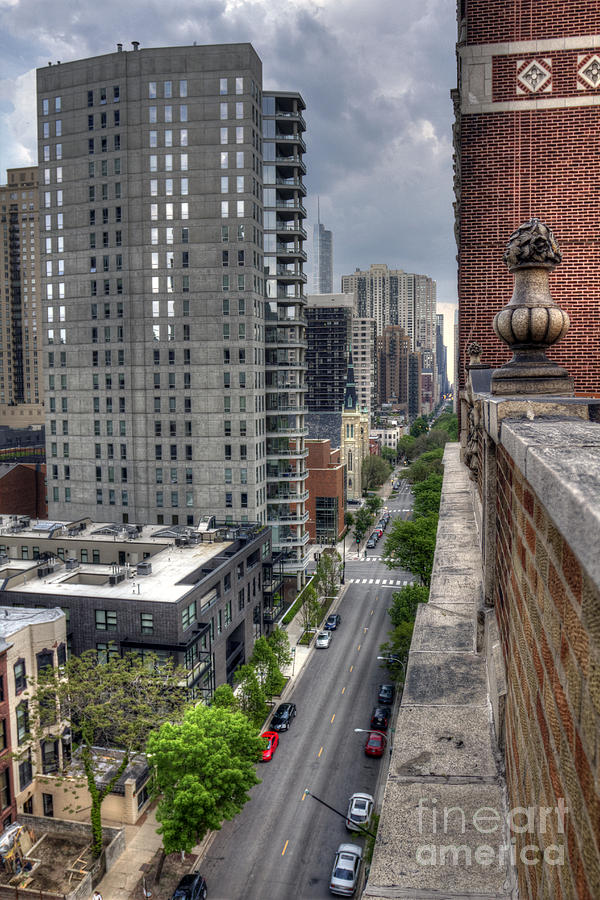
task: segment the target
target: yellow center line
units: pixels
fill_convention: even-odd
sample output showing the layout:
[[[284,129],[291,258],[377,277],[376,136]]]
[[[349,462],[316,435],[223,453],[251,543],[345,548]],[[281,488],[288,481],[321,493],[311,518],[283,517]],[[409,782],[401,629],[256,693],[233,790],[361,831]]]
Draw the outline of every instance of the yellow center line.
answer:
[[[302,797],[301,796],[301,801],[304,801],[307,795],[306,791],[304,791]]]
[[[282,851],[282,856],[284,855],[288,846],[289,840],[286,840],[284,847]]]
[[[332,724],[335,718],[335,715],[337,714],[334,713],[331,719],[331,722],[330,723]]]
[[[354,667],[353,666],[352,664],[349,670],[351,672],[352,672]]]
[[[346,690],[345,685],[342,689],[341,693],[344,694],[345,692],[345,688]]]
[[[357,651],[360,651],[361,648],[361,644],[359,644],[357,648]]]
[[[318,756],[319,757],[320,757],[322,753],[324,748],[323,747],[322,745],[319,751]]]
[[[372,609],[370,613],[371,617],[374,613],[374,610]]]
[[[368,629],[368,627],[364,627],[363,632],[365,634],[367,633]]]

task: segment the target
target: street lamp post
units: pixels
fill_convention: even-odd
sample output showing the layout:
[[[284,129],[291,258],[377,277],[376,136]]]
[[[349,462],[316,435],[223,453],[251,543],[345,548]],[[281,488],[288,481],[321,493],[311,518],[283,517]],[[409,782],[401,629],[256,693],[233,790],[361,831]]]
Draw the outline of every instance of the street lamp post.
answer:
[[[383,737],[385,741],[386,747],[389,743],[390,758],[392,754],[392,743],[387,734],[379,730],[358,728],[354,728],[354,733],[366,733],[370,734],[374,733],[379,735]]]
[[[405,681],[406,673],[406,662],[400,658],[396,656],[390,655],[385,656],[378,656],[377,659],[382,660],[388,662],[392,661],[398,664],[402,667],[403,677],[403,682]]]

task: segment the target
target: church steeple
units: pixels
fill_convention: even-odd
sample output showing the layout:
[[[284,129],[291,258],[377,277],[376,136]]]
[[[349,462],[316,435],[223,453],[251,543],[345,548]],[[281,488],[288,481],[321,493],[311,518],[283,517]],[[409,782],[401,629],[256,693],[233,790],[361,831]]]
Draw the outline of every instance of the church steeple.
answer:
[[[354,370],[351,345],[349,351],[344,401],[344,412],[351,412],[353,413],[359,411],[358,397],[357,397],[355,381]]]

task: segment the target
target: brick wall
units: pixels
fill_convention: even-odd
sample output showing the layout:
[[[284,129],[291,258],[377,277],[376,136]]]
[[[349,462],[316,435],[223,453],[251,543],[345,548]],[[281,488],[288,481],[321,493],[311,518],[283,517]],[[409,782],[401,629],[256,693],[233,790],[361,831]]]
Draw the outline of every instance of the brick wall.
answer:
[[[516,111],[463,116],[461,123],[461,187],[459,255],[459,374],[462,388],[467,345],[474,339],[483,347],[482,359],[492,367],[509,361],[511,354],[489,327],[495,314],[511,299],[514,281],[502,261],[506,240],[515,228],[535,215],[552,227],[563,254],[559,277],[549,278],[553,297],[570,316],[572,325],[565,338],[549,351],[548,356],[567,367],[578,391],[591,393],[600,391],[600,354],[596,351],[600,324],[600,234],[593,224],[600,218],[600,154],[597,150],[600,132],[600,107]]]
[[[562,797],[566,805],[564,834],[560,832],[558,815],[549,814],[544,834],[536,817],[536,833],[515,833],[517,855],[528,843],[546,849],[551,845],[564,846],[564,865],[518,865],[520,897],[600,897],[600,648],[600,594],[581,567],[564,536],[560,534],[541,502],[504,448],[498,444],[496,523],[496,606],[507,676],[506,729],[506,765],[510,807],[535,807],[536,815],[541,807],[557,808]]]
[[[466,15],[468,42],[474,44],[491,43],[499,41],[544,39],[561,37],[565,35],[577,35],[596,34],[598,30],[598,7],[597,0],[510,0],[459,0],[459,17]]]
[[[45,477],[46,468],[45,464],[35,465],[19,464],[7,470],[0,478],[0,514],[28,515],[34,518],[47,518],[47,511]]]

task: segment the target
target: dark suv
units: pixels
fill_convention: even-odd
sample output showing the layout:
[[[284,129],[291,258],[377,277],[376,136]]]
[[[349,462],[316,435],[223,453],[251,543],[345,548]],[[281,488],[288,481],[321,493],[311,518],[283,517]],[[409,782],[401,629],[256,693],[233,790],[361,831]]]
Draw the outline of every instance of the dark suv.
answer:
[[[206,900],[207,896],[207,885],[205,879],[198,873],[184,875],[179,882],[174,892],[171,896],[171,900]]]
[[[387,730],[391,711],[389,707],[378,706],[373,710],[371,718],[371,728],[379,730]]]
[[[335,630],[341,623],[341,616],[338,614],[330,614],[325,622],[324,627],[327,630]]]
[[[377,698],[377,702],[385,705],[390,705],[393,703],[395,690],[393,684],[380,684],[378,688],[378,693]]]
[[[293,703],[284,703],[279,705],[271,721],[270,728],[276,731],[287,731],[289,728],[292,720],[296,714],[296,705]]]

